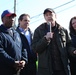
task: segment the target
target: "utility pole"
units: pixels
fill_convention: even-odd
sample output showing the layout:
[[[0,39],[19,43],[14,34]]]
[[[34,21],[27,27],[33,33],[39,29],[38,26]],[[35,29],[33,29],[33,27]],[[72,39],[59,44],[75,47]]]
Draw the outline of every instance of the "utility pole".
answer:
[[[14,0],[14,12],[16,15],[16,0]],[[16,18],[15,16],[14,23],[14,27],[16,27]]]

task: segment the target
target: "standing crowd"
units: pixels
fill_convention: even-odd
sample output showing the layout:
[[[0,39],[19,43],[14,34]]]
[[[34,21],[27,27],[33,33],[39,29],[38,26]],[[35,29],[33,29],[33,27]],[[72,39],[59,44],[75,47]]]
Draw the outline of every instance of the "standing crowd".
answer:
[[[1,15],[1,19],[3,24],[0,25],[0,75],[76,75],[76,41],[76,16],[75,16],[70,19],[69,26],[69,34],[67,30],[68,29],[66,29],[60,25],[57,21],[57,16],[55,11],[51,8],[46,8],[43,13],[43,14],[45,21],[45,22],[41,24],[35,29],[34,34],[31,30],[31,28],[29,28],[30,19],[30,15],[25,13],[21,14],[18,19],[18,24],[16,28],[14,28],[14,19],[17,15],[14,13],[9,12],[11,11],[5,10],[3,11]],[[38,64],[35,63],[38,61]]]

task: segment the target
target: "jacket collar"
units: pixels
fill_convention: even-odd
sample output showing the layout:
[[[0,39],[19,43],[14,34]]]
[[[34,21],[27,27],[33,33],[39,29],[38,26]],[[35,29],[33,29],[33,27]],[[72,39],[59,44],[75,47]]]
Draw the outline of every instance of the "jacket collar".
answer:
[[[8,27],[7,29],[3,24],[0,26],[0,32],[7,33],[9,33],[7,31]]]

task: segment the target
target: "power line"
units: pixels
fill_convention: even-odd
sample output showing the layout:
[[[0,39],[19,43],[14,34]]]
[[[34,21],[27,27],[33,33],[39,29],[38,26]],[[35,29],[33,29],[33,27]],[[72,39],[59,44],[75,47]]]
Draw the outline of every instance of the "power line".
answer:
[[[54,8],[52,9],[57,9],[64,6],[73,2],[74,1],[76,0],[72,0],[70,1],[69,1],[65,3]],[[17,3],[16,4],[16,0],[14,0],[14,11],[16,14],[16,5],[17,5],[24,1],[24,0],[21,1]],[[31,17],[31,19],[39,17],[44,13],[41,13],[35,16]],[[34,22],[40,21],[38,20]],[[16,23],[16,18],[15,21]],[[33,21],[32,23],[34,23]],[[62,11],[63,11],[63,10],[62,9]],[[61,11],[60,10],[60,12],[61,12]],[[41,20],[41,19],[40,18],[40,20]]]
[[[76,0],[72,0],[68,2],[61,5],[54,8],[55,9],[62,7],[68,4],[73,2],[74,1]]]
[[[72,0],[68,2],[58,6],[53,9],[56,9],[62,7],[68,4],[73,2],[74,1],[76,0]],[[36,17],[38,17],[42,15],[42,13],[41,13],[37,15],[30,18],[32,19]]]
[[[69,7],[59,11],[60,12],[56,12],[59,13],[72,8],[76,6],[76,4],[74,5]]]
[[[59,13],[72,8],[76,6],[76,4],[74,5],[69,7],[57,12],[58,13]],[[33,22],[31,22],[31,24],[41,20],[44,18],[40,18],[42,19],[39,19]]]

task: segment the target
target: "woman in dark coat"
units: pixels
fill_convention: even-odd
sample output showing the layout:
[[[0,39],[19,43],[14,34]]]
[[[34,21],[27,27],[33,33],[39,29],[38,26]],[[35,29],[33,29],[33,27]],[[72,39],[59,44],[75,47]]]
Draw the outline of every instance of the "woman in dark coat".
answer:
[[[71,18],[69,26],[70,35],[72,40],[72,44],[76,49],[76,16],[75,16]],[[76,56],[75,58],[70,56],[70,65],[71,75],[76,75]]]

